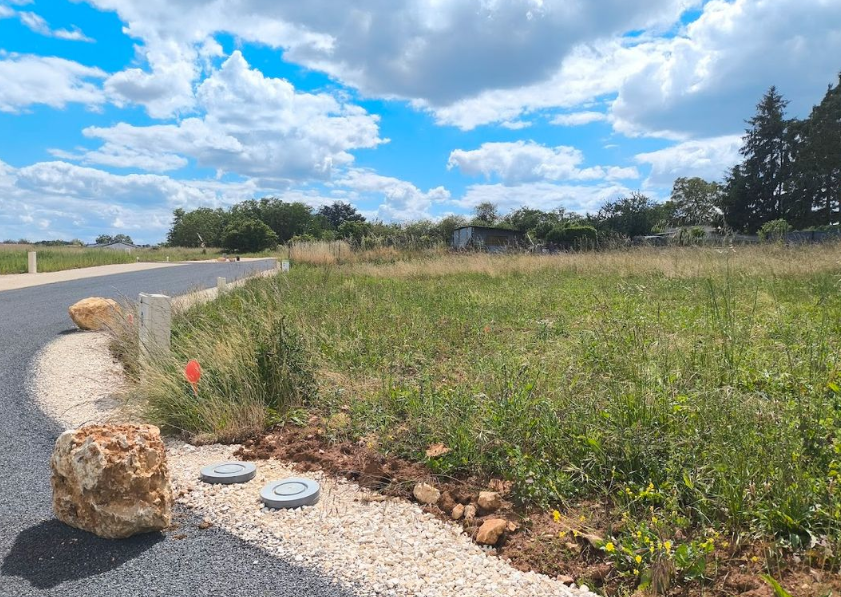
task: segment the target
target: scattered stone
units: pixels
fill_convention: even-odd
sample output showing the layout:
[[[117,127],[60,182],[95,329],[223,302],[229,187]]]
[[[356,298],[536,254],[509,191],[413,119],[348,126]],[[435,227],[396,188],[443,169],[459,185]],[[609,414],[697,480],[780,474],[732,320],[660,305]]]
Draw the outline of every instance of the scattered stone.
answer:
[[[501,519],[489,519],[484,521],[482,525],[479,529],[476,536],[476,542],[485,545],[496,545],[500,538],[507,528],[508,521]]]
[[[413,490],[413,494],[417,501],[420,503],[428,505],[433,505],[437,503],[440,498],[440,491],[432,485],[425,483],[417,483]]]
[[[444,491],[438,503],[439,507],[445,512],[452,512],[457,503],[454,499],[449,491]]]
[[[499,509],[502,505],[499,493],[487,491],[483,491],[479,493],[478,504],[481,509],[486,512],[493,512]]]
[[[207,530],[207,529],[212,527],[213,525],[214,524],[210,521],[205,519],[200,524],[199,522],[198,528],[201,530]]]
[[[91,297],[79,301],[69,308],[69,314],[74,323],[82,330],[100,330],[113,328],[117,317],[121,312],[120,308],[117,302],[113,300],[99,297]]]
[[[429,446],[425,453],[428,458],[436,458],[444,455],[450,452],[450,449],[446,447],[443,443],[436,443]]]
[[[64,432],[58,439],[51,459],[53,499],[53,509],[58,519],[73,527],[88,531],[105,538],[125,538],[136,534],[163,530],[170,525],[172,500],[165,450],[158,428],[150,425],[92,425]]]
[[[571,585],[575,582],[573,577],[568,575],[560,575],[555,578],[562,583],[569,585]]]
[[[578,544],[574,542],[565,542],[564,545],[571,553],[576,554],[580,554],[581,552],[581,546]]]
[[[464,509],[464,520],[469,523],[474,521],[476,516],[476,508],[473,504],[468,504]]]
[[[458,520],[462,518],[464,514],[465,510],[465,506],[461,504],[456,504],[453,508],[451,512],[451,516],[453,520]]]

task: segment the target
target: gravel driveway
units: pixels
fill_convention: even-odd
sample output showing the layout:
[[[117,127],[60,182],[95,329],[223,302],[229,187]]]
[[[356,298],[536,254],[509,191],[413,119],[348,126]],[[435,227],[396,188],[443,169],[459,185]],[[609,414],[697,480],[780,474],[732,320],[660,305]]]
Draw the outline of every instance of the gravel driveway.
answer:
[[[274,261],[230,263],[206,263],[78,280],[0,293],[0,524],[0,597],[25,595],[144,596],[198,596],[202,595],[247,596],[346,596],[347,592],[309,570],[287,564],[218,529],[198,530],[198,519],[186,511],[177,511],[178,533],[148,535],[120,541],[103,540],[61,524],[52,517],[49,460],[60,427],[41,413],[28,391],[27,374],[33,356],[56,335],[73,328],[66,311],[69,305],[88,296],[136,298],[139,292],[161,292],[172,295],[214,286],[218,275],[232,281],[258,269],[274,268]]]

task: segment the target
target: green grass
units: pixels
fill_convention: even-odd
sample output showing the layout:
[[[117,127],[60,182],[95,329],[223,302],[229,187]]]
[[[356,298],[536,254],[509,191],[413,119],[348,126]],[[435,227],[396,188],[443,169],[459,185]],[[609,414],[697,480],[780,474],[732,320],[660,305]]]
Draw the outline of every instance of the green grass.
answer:
[[[838,474],[841,469],[841,292],[841,271],[835,246],[792,249],[764,246],[737,250],[676,249],[545,257],[460,256],[408,262],[321,267],[294,266],[290,275],[255,281],[213,303],[197,307],[175,322],[175,355],[134,391],[156,423],[185,432],[235,439],[279,417],[285,405],[306,404],[328,416],[345,408],[352,419],[352,436],[377,437],[382,451],[421,460],[426,446],[441,441],[452,451],[431,463],[441,474],[475,473],[509,479],[520,502],[549,509],[584,500],[607,501],[624,520],[610,535],[618,545],[644,550],[643,567],[651,562],[640,537],[697,537],[681,546],[678,570],[693,575],[709,528],[733,536],[762,537],[799,551],[826,537],[826,544],[838,548],[841,514]],[[249,404],[269,413],[248,422],[190,419],[203,405],[236,403],[242,396],[220,381],[233,370],[255,388],[268,373],[255,369],[252,349],[230,349],[254,341],[254,322],[282,321],[297,333],[295,346],[307,351],[306,365],[318,369],[319,392],[293,401],[261,391],[252,392]],[[194,398],[180,376],[178,365],[195,356],[215,378]]]
[[[130,254],[123,251],[77,247],[55,247],[47,248],[23,245],[0,245],[0,275],[26,273],[28,269],[28,251],[37,251],[38,272],[50,272],[105,265],[132,263],[137,262],[192,261],[218,258],[226,254],[220,249],[206,249],[174,247],[168,248],[149,248],[135,249]],[[285,257],[285,253],[282,249],[278,251],[241,255],[245,257]]]

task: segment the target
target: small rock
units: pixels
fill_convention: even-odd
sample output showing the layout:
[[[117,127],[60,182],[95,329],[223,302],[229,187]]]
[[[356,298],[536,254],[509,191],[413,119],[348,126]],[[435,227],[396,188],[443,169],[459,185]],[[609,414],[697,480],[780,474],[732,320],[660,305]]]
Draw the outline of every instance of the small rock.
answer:
[[[417,483],[413,490],[413,495],[419,503],[430,505],[436,504],[440,498],[440,493],[438,489],[431,485],[426,483]]]
[[[580,554],[581,552],[581,546],[576,543],[572,542],[568,542],[564,543],[564,545],[568,550],[574,554]]]
[[[560,575],[556,577],[558,581],[565,584],[570,585],[574,584],[574,578],[568,575]]]
[[[503,519],[487,519],[479,529],[476,536],[476,542],[485,545],[495,546],[506,529],[509,522]]]
[[[99,297],[90,297],[77,302],[69,308],[69,314],[74,323],[82,330],[99,330],[115,327],[116,318],[121,312],[120,308],[117,302],[113,300]]]
[[[208,520],[203,520],[200,524],[199,522],[198,528],[202,530],[205,530],[213,526],[213,523]]]
[[[437,443],[429,446],[425,453],[428,458],[436,458],[446,454],[450,452],[450,449],[446,447],[443,443]]]
[[[464,509],[464,520],[469,523],[475,520],[476,514],[476,507],[472,504],[468,504]]]
[[[501,499],[498,492],[483,491],[479,493],[478,504],[483,511],[489,512],[493,512],[497,510],[501,507]]]
[[[451,515],[452,519],[457,520],[461,519],[464,514],[465,510],[465,506],[461,504],[457,504],[452,508]]]
[[[441,509],[446,512],[451,512],[457,503],[454,499],[449,491],[444,491],[442,494],[438,504]]]

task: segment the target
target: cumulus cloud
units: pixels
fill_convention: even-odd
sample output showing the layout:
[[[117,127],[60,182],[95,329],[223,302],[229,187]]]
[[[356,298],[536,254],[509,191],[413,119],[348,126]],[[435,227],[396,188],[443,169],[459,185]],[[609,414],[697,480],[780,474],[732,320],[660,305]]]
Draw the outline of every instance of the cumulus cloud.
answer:
[[[85,66],[76,62],[56,57],[11,54],[0,60],[0,112],[19,112],[34,104],[42,104],[61,109],[68,103],[81,103],[91,107],[98,107],[106,100],[99,85],[93,81],[105,78],[106,73],[98,68]]]
[[[624,185],[616,183],[604,183],[596,185],[582,185],[556,184],[545,182],[536,182],[513,186],[508,186],[501,184],[488,184],[470,185],[463,197],[452,203],[463,209],[471,209],[483,202],[491,202],[500,207],[503,212],[525,206],[549,211],[559,208],[580,213],[597,211],[605,202],[631,194],[631,189]]]
[[[259,71],[250,67],[238,50],[200,84],[196,92],[196,107],[204,116],[187,118],[176,124],[138,126],[122,123],[109,128],[91,127],[84,130],[85,136],[104,141],[100,148],[80,156],[85,163],[138,168],[158,172],[180,169],[191,159],[201,166],[263,179],[328,179],[334,167],[349,165],[354,160],[349,150],[375,147],[384,141],[378,137],[378,117],[354,105],[341,102],[328,93],[300,93],[287,80],[266,77]]]
[[[36,13],[23,11],[17,14],[23,25],[32,31],[41,35],[67,40],[73,41],[94,42],[94,40],[86,36],[79,28],[74,26],[70,29],[52,29],[45,19]],[[0,7],[0,17],[2,14],[2,7]]]
[[[116,11],[128,25],[127,32],[143,41],[141,49],[148,61],[149,73],[133,70],[114,76],[126,98],[146,103],[165,94],[150,79],[170,79],[166,69],[178,62],[184,70],[195,61],[194,46],[217,32],[228,32],[244,40],[284,49],[284,59],[324,72],[368,95],[413,99],[438,109],[492,90],[512,90],[542,83],[554,77],[563,63],[582,44],[610,38],[627,31],[671,26],[687,8],[700,4],[698,0],[596,0],[574,3],[563,0],[513,0],[501,3],[482,0],[395,0],[391,2],[372,0],[356,1],[351,9],[332,0],[312,0],[308,2],[271,2],[264,0],[207,3],[200,0],[149,0],[141,3],[130,0],[90,0],[97,7]],[[170,60],[161,60],[159,54],[169,54]],[[186,93],[177,95],[186,101]]]
[[[652,170],[645,184],[656,186],[670,186],[678,176],[692,177],[696,176],[712,181],[721,181],[728,169],[740,162],[741,158],[739,152],[743,140],[738,134],[718,137],[684,142],[658,151],[638,154],[635,160],[641,164],[649,164]]]
[[[441,186],[423,192],[413,184],[393,177],[382,176],[368,169],[351,169],[334,183],[350,191],[348,199],[358,199],[361,194],[374,194],[382,198],[382,202],[374,215],[385,221],[426,219],[432,217],[430,210],[434,204],[444,202],[450,199],[450,194],[448,190]]]
[[[561,126],[582,126],[588,124],[608,120],[608,115],[602,112],[588,111],[582,111],[565,114],[561,114],[557,115],[550,120],[550,124]]]
[[[512,185],[542,181],[622,179],[639,179],[639,174],[634,167],[626,168],[595,166],[584,168],[580,167],[584,160],[582,152],[575,148],[566,146],[548,147],[532,142],[517,141],[512,143],[485,143],[479,149],[466,151],[458,149],[451,152],[447,168],[457,168],[464,174],[471,176],[483,175],[487,178],[498,177],[505,185]]]
[[[735,133],[742,128],[743,120],[751,115],[762,94],[773,84],[791,101],[791,111],[802,115],[820,99],[820,93],[836,78],[841,52],[841,3],[822,0],[712,0],[705,5],[702,15],[669,43],[663,52],[651,52],[648,64],[623,82],[613,108],[616,129],[629,134],[657,134],[679,138]]]

